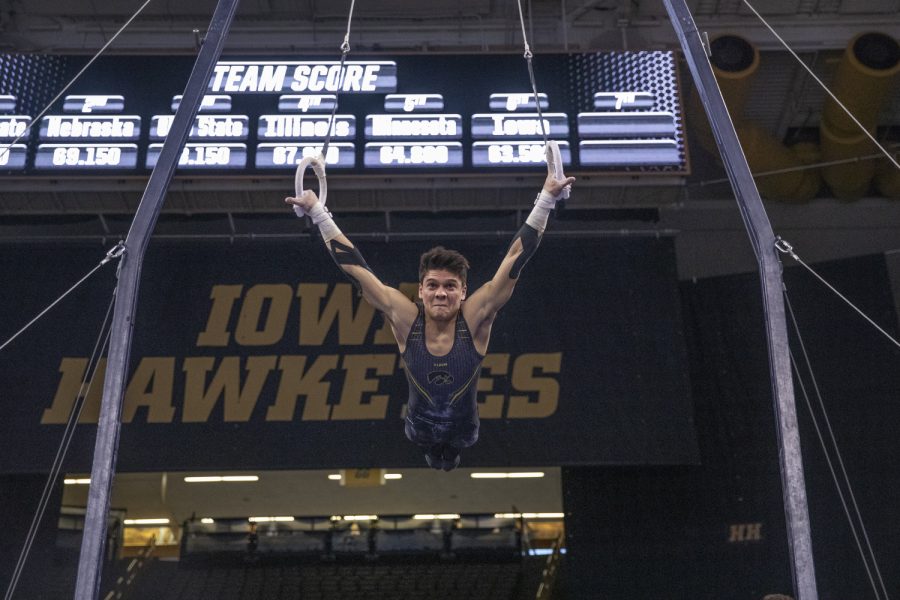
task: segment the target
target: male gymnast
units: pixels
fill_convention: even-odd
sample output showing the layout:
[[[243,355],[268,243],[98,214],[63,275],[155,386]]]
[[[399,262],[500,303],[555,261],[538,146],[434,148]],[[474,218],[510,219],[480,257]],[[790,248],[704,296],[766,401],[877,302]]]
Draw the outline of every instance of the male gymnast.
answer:
[[[470,264],[460,253],[437,246],[420,257],[418,302],[414,303],[398,290],[382,283],[347,237],[338,228],[331,215],[311,190],[285,200],[301,216],[308,215],[318,227],[328,251],[341,269],[360,289],[365,300],[382,313],[390,324],[401,354],[409,386],[409,395],[405,425],[406,436],[421,448],[429,467],[449,471],[459,466],[461,449],[474,445],[478,438],[477,384],[482,362],[487,351],[492,325],[498,312],[510,298],[522,268],[536,250],[547,224],[549,215],[566,188],[571,186],[576,178],[555,179],[553,168],[548,164],[548,175],[525,223],[516,235],[493,278],[467,297],[467,272]]]

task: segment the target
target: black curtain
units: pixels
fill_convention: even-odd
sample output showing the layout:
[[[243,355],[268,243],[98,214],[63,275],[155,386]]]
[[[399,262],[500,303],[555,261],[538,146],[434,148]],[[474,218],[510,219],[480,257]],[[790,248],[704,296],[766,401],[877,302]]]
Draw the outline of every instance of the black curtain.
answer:
[[[670,468],[631,467],[566,469],[563,475],[568,541],[568,584],[575,598],[626,598],[759,600],[765,593],[791,593],[791,580],[759,281],[754,273],[682,283],[681,291],[701,466]],[[900,589],[900,573],[893,567],[900,559],[900,536],[896,536],[896,523],[900,521],[900,446],[896,434],[900,413],[900,351],[801,268],[789,268],[784,276],[803,339],[888,591]],[[795,382],[820,599],[873,598],[868,578],[843,511],[799,385]],[[816,270],[896,337],[897,320],[884,258],[879,255],[815,265]],[[792,334],[792,351],[802,360],[798,339]],[[822,427],[821,409],[814,409]]]

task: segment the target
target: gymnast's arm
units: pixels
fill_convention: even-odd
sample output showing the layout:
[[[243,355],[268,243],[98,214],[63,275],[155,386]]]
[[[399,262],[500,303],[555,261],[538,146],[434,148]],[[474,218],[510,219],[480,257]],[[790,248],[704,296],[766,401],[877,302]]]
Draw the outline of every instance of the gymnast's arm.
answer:
[[[494,277],[469,297],[464,306],[464,315],[475,339],[476,347],[480,351],[485,350],[490,332],[490,327],[497,313],[510,298],[522,268],[534,253],[537,248],[548,221],[549,214],[563,193],[563,189],[576,181],[573,177],[558,180],[549,172],[541,192],[535,202],[534,208],[524,224],[514,238]],[[478,348],[480,340],[485,348]]]
[[[285,198],[286,203],[301,208],[318,226],[326,247],[338,266],[361,291],[365,300],[384,315],[391,325],[401,349],[405,347],[406,338],[418,314],[417,306],[398,290],[384,284],[372,271],[360,253],[336,225],[331,215],[319,201],[314,192],[306,190],[299,198],[291,197]]]

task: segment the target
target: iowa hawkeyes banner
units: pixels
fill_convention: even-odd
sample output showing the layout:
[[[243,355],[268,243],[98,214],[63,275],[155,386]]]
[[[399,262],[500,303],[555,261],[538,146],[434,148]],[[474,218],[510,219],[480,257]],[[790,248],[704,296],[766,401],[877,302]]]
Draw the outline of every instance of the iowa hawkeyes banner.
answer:
[[[298,242],[206,243],[153,243],[144,266],[131,366],[124,403],[118,470],[166,470],[425,466],[423,456],[403,434],[407,385],[390,328],[341,275],[317,239]],[[463,466],[591,464],[679,464],[696,462],[696,451],[671,239],[566,240],[547,238],[524,271],[514,295],[496,321],[479,383],[481,441],[463,454]],[[0,472],[42,471],[50,465],[76,397],[115,282],[114,265],[109,265],[0,354]],[[7,338],[102,258],[103,247],[5,247],[0,255],[2,285],[0,337]],[[376,274],[414,299],[417,294],[417,262],[428,243],[358,243]],[[102,362],[98,382],[88,391],[67,469],[89,470],[102,390]],[[492,276],[506,250],[503,241],[446,243],[466,254],[473,266],[469,279],[470,293]]]

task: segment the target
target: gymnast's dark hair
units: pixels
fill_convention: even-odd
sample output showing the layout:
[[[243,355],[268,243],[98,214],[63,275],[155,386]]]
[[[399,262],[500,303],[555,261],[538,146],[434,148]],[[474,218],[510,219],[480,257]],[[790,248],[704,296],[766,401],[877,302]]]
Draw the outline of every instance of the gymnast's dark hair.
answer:
[[[464,286],[467,280],[467,272],[470,265],[466,258],[461,254],[454,250],[448,250],[441,246],[437,246],[421,255],[419,267],[419,277],[420,283],[424,281],[425,274],[430,270],[445,270],[459,277]]]

